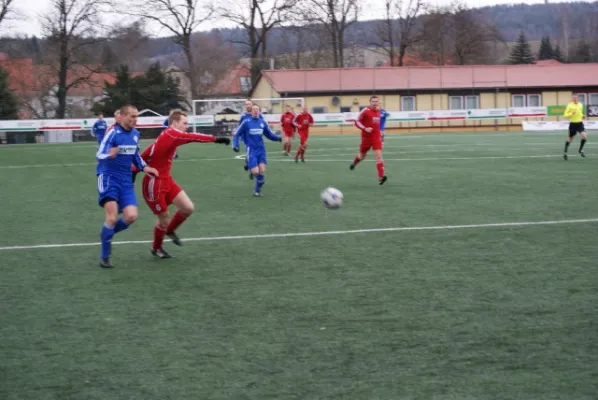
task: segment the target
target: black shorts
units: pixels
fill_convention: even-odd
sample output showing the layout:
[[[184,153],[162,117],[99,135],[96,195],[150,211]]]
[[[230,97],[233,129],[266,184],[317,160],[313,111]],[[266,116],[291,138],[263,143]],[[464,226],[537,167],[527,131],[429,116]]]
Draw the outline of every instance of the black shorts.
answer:
[[[572,121],[569,125],[569,137],[573,137],[574,136],[578,133],[581,133],[585,131],[585,128],[583,122],[579,122],[573,123]]]

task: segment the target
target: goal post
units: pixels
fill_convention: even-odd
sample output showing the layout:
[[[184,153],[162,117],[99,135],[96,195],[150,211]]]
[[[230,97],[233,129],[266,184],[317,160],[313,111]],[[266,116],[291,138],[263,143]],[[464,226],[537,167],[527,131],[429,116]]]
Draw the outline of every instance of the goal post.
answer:
[[[205,133],[223,136],[231,136],[238,125],[242,114],[245,113],[245,102],[247,99],[238,99],[210,99],[192,100],[192,107],[193,117],[190,122],[194,132],[200,131]],[[270,124],[272,129],[275,130],[280,121],[281,114],[283,114],[286,106],[290,105],[295,113],[299,113],[305,105],[305,98],[301,97],[279,97],[277,98],[255,98],[249,99],[255,104],[259,105],[264,119]]]

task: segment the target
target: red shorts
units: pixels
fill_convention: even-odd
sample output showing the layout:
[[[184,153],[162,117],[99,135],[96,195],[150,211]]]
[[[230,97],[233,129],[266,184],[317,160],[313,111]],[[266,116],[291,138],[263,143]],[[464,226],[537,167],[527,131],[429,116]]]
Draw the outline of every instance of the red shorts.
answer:
[[[309,135],[309,133],[307,132],[303,132],[299,131],[298,133],[300,140],[300,144],[303,145],[307,142]]]
[[[380,135],[376,135],[372,136],[368,135],[369,136],[362,136],[361,141],[360,147],[360,151],[361,153],[365,153],[369,151],[370,149],[375,150],[382,150],[382,140]]]
[[[174,199],[183,189],[176,183],[172,177],[156,178],[146,174],[144,177],[142,184],[142,194],[147,204],[154,214],[157,215],[162,213],[168,210],[168,206],[172,203]]]
[[[293,131],[283,131],[285,137],[287,137],[294,138],[295,132]]]

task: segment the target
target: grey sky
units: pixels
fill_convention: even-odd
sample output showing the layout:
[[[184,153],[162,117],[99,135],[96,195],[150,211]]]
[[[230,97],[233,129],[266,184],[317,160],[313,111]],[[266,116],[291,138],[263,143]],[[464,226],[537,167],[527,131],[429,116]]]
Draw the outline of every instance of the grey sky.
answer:
[[[14,0],[24,17],[19,21],[9,21],[3,25],[0,30],[0,34],[9,34],[34,35],[41,36],[41,28],[37,16],[50,10],[51,0]],[[529,4],[534,4],[543,3],[545,0],[529,0],[525,1],[517,0],[464,0],[468,5],[477,7],[481,6],[497,4],[518,4],[522,3]],[[202,30],[208,30],[214,27],[232,26],[231,24],[215,19],[211,23],[207,23],[200,28]],[[369,15],[363,15],[362,19],[374,19],[379,17],[383,13],[382,6],[378,9],[371,6]],[[428,0],[428,3],[440,5],[449,4],[453,0]],[[369,4],[383,4],[383,0],[369,0]],[[156,30],[151,33],[159,35],[166,33]],[[552,3],[569,1],[562,1],[548,0]]]

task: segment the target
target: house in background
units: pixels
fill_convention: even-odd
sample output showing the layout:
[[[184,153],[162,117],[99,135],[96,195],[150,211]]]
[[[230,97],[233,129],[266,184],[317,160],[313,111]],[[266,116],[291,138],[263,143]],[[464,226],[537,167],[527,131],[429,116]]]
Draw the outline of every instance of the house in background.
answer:
[[[281,97],[303,97],[307,106],[315,113],[356,112],[369,104],[369,97],[373,94],[380,96],[384,108],[389,111],[406,111],[411,112],[437,110],[502,109],[513,107],[535,107],[567,104],[573,92],[578,94],[583,104],[598,105],[598,64],[556,64],[551,62],[535,65],[496,65],[413,67],[399,67],[287,70],[264,70],[251,95],[256,98]],[[426,121],[404,123],[410,127],[465,126],[494,126],[498,124],[511,125],[520,124],[521,120],[505,119],[482,119],[474,121]],[[559,116],[529,117],[529,120],[541,119],[554,120]]]

